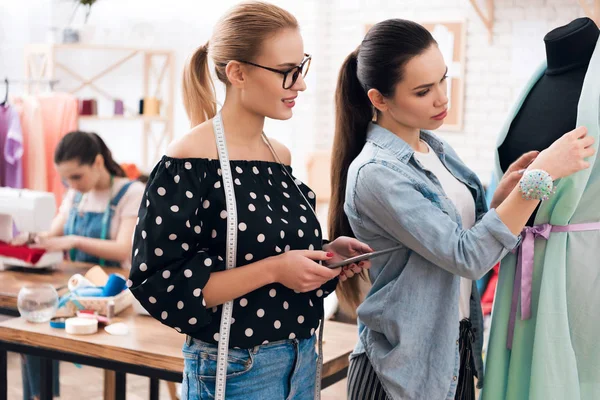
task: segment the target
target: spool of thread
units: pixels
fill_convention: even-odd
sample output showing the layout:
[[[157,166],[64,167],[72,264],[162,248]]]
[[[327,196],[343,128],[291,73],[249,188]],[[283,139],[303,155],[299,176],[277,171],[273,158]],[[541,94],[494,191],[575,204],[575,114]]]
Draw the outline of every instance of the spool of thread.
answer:
[[[98,322],[96,319],[76,317],[66,319],[65,324],[65,329],[66,333],[70,334],[79,335],[87,335],[96,333],[98,329]]]
[[[80,115],[97,115],[97,101],[94,99],[82,99],[80,103]]]
[[[124,105],[123,101],[119,99],[115,99],[114,102],[114,115],[123,115],[124,113]]]
[[[126,286],[126,279],[122,275],[118,274],[110,274],[108,280],[103,289],[102,295],[106,297],[114,296],[122,292]]]
[[[143,110],[143,115],[148,116],[155,116],[159,115],[160,101],[158,98],[154,97],[146,97],[145,99],[144,97]]]
[[[107,306],[106,315],[109,321],[115,316],[115,304],[113,300],[109,300]]]
[[[67,287],[68,286],[69,291],[74,291],[81,288],[88,287],[93,287],[97,286],[95,285],[86,278],[80,274],[75,274],[69,279]]]

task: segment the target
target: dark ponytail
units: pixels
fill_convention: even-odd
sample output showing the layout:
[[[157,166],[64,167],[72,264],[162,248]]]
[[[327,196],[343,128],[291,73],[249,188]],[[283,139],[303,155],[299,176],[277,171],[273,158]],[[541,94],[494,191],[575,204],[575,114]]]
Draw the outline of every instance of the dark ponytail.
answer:
[[[361,151],[366,140],[368,123],[373,119],[373,108],[369,99],[357,76],[357,49],[346,58],[339,73],[335,98],[336,113],[335,132],[333,147],[336,150],[333,154],[331,169],[331,196],[328,221],[329,238],[332,240],[340,236],[354,236],[347,217],[344,212],[347,172],[351,163]],[[337,287],[341,300],[353,305],[360,303],[359,283],[357,279],[344,281]],[[366,278],[366,275],[362,274],[362,278]]]
[[[99,135],[92,132],[74,131],[65,135],[57,145],[54,156],[54,164],[59,164],[68,161],[77,161],[81,164],[86,165],[92,165],[95,161],[98,154],[102,155],[105,167],[111,175],[119,177],[126,177],[124,169],[113,159],[111,152]]]
[[[398,19],[390,19],[374,25],[369,31],[359,47],[347,57],[342,66],[338,78],[335,100],[336,104],[336,118],[331,171],[331,200],[328,220],[330,241],[340,236],[354,236],[343,208],[345,199],[347,174],[349,166],[361,151],[366,141],[368,123],[378,116],[367,95],[369,89],[376,89],[385,97],[393,97],[397,83],[402,80],[404,67],[412,58],[421,54],[431,46],[436,43],[429,31],[415,22]],[[361,301],[360,282],[356,277],[340,283],[337,288],[342,302],[348,304],[354,311]],[[361,272],[360,277],[366,280],[366,274]]]

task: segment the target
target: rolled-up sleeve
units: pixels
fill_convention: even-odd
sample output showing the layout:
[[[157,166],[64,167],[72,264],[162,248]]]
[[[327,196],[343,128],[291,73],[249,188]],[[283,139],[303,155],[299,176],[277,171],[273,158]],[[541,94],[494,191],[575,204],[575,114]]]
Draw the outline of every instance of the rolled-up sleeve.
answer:
[[[363,166],[358,173],[354,201],[355,211],[363,223],[372,222],[392,238],[439,267],[458,275],[472,279],[479,279],[511,250],[517,245],[519,240],[500,219],[495,210],[490,210],[470,229],[464,230],[453,220],[430,200],[424,196],[410,179],[389,166],[372,162]]]
[[[203,289],[209,279],[211,272],[224,269],[224,263],[220,257],[206,252],[201,244],[209,241],[203,220],[209,217],[202,206],[209,187],[203,184],[199,172],[192,168],[191,163],[183,160],[167,160],[163,159],[155,168],[150,177],[138,215],[139,219],[134,233],[132,265],[128,284],[133,294],[153,317],[180,332],[187,333],[195,332],[210,323],[211,313],[207,312],[203,294]]]

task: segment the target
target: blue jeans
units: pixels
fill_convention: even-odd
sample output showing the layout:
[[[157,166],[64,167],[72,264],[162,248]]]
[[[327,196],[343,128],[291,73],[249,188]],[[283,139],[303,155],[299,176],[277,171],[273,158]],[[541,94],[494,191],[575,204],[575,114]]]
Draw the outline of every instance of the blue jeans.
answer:
[[[315,347],[316,340],[314,336],[309,339],[297,339],[274,342],[249,349],[229,349],[227,370],[226,399],[231,400],[287,400],[314,400],[317,358]],[[218,346],[189,338],[182,349],[185,362],[182,387],[182,400],[214,399],[215,379],[217,363]]]
[[[40,388],[41,384],[40,380],[41,376],[41,360],[38,356],[22,355],[22,371],[23,393],[23,400],[30,400],[35,397],[40,398]],[[57,360],[53,360],[53,395],[56,397],[60,396],[59,375],[59,363]]]

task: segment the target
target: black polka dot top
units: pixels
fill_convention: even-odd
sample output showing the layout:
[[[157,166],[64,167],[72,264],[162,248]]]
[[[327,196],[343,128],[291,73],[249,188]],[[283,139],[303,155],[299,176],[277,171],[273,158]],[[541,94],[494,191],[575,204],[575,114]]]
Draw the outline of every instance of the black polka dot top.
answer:
[[[128,283],[134,295],[152,316],[168,326],[202,341],[216,344],[218,340],[222,306],[207,308],[203,296],[203,290],[212,272],[225,270],[227,211],[219,161],[206,159],[177,159],[164,156],[151,173],[139,213],[139,218],[134,235],[132,267]],[[316,195],[299,180],[288,177],[280,164],[274,162],[254,161],[231,161],[231,167],[238,212],[237,268],[291,250],[322,249],[322,235],[319,222],[296,187],[295,182],[314,208]],[[317,328],[322,311],[324,297],[335,289],[337,277],[314,292],[298,293],[280,284],[270,284],[234,300],[229,347],[247,348],[279,340],[311,338]]]

